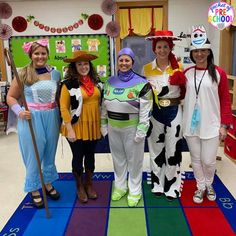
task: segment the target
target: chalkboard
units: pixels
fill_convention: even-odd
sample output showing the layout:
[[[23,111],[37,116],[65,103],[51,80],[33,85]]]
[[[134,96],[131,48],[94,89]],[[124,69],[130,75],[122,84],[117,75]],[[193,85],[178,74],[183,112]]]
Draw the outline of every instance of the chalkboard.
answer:
[[[110,52],[109,37],[104,34],[91,34],[89,35],[59,35],[37,36],[14,36],[10,38],[9,43],[9,47],[12,54],[17,69],[21,68],[28,64],[30,60],[27,54],[23,51],[22,47],[25,42],[35,41],[39,39],[46,38],[49,40],[49,57],[48,64],[54,67],[61,72],[63,78],[68,63],[63,62],[64,57],[71,57],[74,50],[86,50],[93,54],[98,56],[98,58],[92,62],[94,66],[100,77],[101,81],[105,81],[110,75],[111,68],[110,67]]]

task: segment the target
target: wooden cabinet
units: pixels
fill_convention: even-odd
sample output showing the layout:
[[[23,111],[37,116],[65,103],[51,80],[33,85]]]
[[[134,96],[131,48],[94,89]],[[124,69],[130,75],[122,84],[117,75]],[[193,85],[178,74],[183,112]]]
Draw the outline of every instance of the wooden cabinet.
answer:
[[[227,76],[227,77],[229,81],[229,90],[231,98],[232,110],[236,110],[236,76],[228,75]]]
[[[232,122],[233,127],[230,128],[227,133],[227,136],[224,142],[225,146],[224,147],[224,153],[233,160],[236,161],[236,111],[234,111],[233,114],[233,124]]]

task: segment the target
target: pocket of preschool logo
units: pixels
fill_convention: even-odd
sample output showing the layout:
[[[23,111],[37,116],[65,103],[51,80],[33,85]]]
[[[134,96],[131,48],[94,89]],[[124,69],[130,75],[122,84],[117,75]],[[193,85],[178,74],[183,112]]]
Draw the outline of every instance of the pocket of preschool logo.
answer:
[[[231,25],[233,22],[235,14],[234,8],[230,5],[225,2],[215,2],[217,3],[213,3],[209,8],[208,13],[208,22],[210,23],[216,28],[220,30],[222,30],[227,27]]]

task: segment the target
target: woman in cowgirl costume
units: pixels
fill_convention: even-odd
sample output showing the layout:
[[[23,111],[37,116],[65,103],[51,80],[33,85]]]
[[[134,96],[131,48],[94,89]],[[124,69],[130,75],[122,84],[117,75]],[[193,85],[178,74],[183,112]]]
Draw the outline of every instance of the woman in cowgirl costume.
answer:
[[[147,40],[151,40],[153,44],[153,50],[156,55],[155,60],[143,66],[143,74],[145,75],[152,86],[154,97],[154,104],[150,127],[148,141],[150,156],[151,182],[152,182],[152,192],[158,197],[165,193],[167,200],[171,201],[180,196],[181,178],[181,173],[180,168],[182,157],[181,151],[182,131],[182,109],[180,105],[180,100],[183,98],[186,79],[181,70],[180,66],[177,61],[175,56],[172,52],[174,40],[178,40],[178,38],[174,36],[172,31],[156,31],[154,36],[146,38]]]
[[[100,105],[101,93],[98,85],[99,79],[92,65],[91,61],[98,57],[85,51],[81,50],[79,51],[75,51],[72,58],[65,58],[64,61],[70,63],[66,75],[66,79],[63,83],[61,91],[60,102],[61,115],[64,123],[61,126],[61,134],[66,137],[71,149],[73,155],[72,162],[72,169],[77,185],[77,195],[80,202],[85,203],[90,199],[97,199],[97,194],[93,186],[92,178],[95,167],[95,149],[97,140],[101,138],[100,127]],[[83,172],[85,168],[85,182],[83,179]]]

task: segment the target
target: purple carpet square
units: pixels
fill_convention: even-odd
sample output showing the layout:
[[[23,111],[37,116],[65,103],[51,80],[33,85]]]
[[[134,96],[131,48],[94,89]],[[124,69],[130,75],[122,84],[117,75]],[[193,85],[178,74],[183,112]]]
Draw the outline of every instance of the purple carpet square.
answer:
[[[111,181],[94,181],[93,184],[94,188],[98,195],[98,198],[94,200],[93,199],[89,199],[89,201],[85,204],[80,203],[77,198],[77,200],[75,206],[76,207],[108,207],[110,202],[110,194],[112,183]]]
[[[109,208],[74,208],[69,224],[65,233],[66,236],[78,235],[81,236],[102,236],[106,235],[107,213],[108,215]]]

